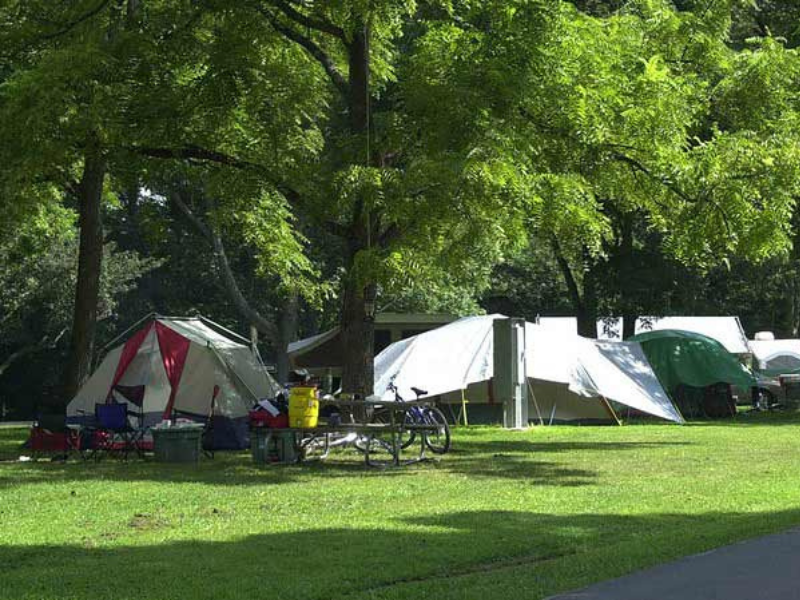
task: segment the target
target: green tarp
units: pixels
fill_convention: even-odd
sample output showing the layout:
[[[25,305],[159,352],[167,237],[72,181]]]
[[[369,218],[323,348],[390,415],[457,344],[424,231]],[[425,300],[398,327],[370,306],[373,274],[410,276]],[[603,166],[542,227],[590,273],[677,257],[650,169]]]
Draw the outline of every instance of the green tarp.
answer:
[[[704,387],[719,383],[726,383],[747,389],[755,384],[755,379],[748,369],[743,365],[717,341],[704,335],[678,330],[658,330],[633,336],[630,340],[640,343],[652,367],[665,390],[672,394],[680,384],[696,387]]]

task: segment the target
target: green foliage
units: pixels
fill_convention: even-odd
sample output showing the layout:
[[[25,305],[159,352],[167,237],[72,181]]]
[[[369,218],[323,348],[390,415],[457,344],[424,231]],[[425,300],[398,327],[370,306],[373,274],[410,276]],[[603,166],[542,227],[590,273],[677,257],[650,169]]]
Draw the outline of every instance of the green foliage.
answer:
[[[519,273],[554,273],[550,245],[555,239],[580,284],[585,274],[610,268],[599,304],[604,310],[645,306],[657,290],[679,302],[646,276],[637,285],[642,294],[620,289],[636,269],[655,264],[671,277],[685,264],[693,275],[739,259],[771,261],[788,253],[800,175],[798,158],[800,57],[776,36],[743,42],[750,16],[777,22],[791,7],[785,2],[753,2],[647,0],[566,2],[543,0],[435,2],[346,0],[287,4],[270,0],[240,3],[147,1],[134,11],[80,0],[59,2],[7,2],[0,10],[0,162],[0,233],[52,214],[51,234],[72,232],[72,201],[88,141],[98,139],[110,163],[106,202],[115,234],[125,194],[147,189],[130,221],[141,231],[132,247],[173,262],[165,272],[212,272],[208,249],[191,258],[180,249],[183,216],[171,207],[171,193],[190,190],[193,214],[220,231],[241,281],[254,292],[299,293],[315,310],[332,310],[334,296],[346,282],[376,283],[379,306],[464,313],[475,309],[475,297],[506,295],[530,312],[566,293],[561,284],[526,285]],[[354,128],[353,43],[367,31],[370,39],[366,127]],[[169,296],[177,306],[193,306],[191,299]]]

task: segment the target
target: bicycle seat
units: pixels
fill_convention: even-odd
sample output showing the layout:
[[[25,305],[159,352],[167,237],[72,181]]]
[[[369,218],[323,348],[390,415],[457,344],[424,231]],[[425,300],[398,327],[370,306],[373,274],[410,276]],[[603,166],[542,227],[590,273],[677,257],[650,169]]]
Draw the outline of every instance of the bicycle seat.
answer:
[[[427,395],[428,392],[419,388],[415,387],[411,387],[411,389],[417,396],[418,397],[422,396]]]

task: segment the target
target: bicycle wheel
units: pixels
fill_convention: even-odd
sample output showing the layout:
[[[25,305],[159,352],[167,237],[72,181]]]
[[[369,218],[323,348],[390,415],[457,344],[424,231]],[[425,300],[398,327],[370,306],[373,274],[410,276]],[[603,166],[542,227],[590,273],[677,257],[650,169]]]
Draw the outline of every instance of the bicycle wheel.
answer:
[[[353,445],[358,450],[364,454],[369,446],[370,452],[383,451],[392,452],[392,445],[390,441],[382,438],[376,434],[367,434],[363,433],[357,435]],[[383,424],[385,425],[390,423],[390,416],[387,410],[376,410],[371,416],[370,423],[377,424]]]
[[[406,449],[412,445],[416,438],[416,430],[409,430],[403,429],[400,435],[400,445],[401,449]],[[404,413],[403,421],[404,425],[413,425],[418,424],[418,418],[413,414],[411,410],[409,410]]]
[[[449,450],[451,442],[451,436],[449,426],[443,413],[436,407],[425,408],[423,413],[426,425],[432,425],[437,427],[434,431],[423,431],[424,442],[431,451],[437,454],[445,454]]]

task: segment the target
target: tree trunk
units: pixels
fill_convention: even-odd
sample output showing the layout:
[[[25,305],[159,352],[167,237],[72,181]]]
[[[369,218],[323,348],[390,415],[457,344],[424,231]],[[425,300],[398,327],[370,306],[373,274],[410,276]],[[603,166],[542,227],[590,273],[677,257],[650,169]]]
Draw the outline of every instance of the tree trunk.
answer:
[[[577,317],[578,334],[593,339],[597,337],[597,287],[598,267],[593,261],[584,274],[582,292],[567,260],[563,254],[557,240],[554,236],[551,240],[551,245],[558,265],[561,271],[568,289],[571,301]],[[592,260],[587,257],[587,261]]]
[[[354,206],[351,222],[346,274],[341,319],[341,331],[343,350],[342,390],[346,393],[357,394],[365,398],[373,393],[374,385],[374,306],[377,287],[375,280],[365,280],[355,271],[359,252],[370,249],[373,242],[371,229],[373,218],[370,209],[363,200],[358,199]],[[369,142],[370,116],[369,75],[370,64],[369,45],[369,27],[363,24],[355,27],[352,40],[348,47],[349,57],[349,110],[351,134],[357,139],[364,138],[364,164],[372,164]],[[354,163],[360,163],[356,156]]]
[[[578,313],[578,335],[592,339],[597,338],[598,305],[598,300],[597,296],[600,273],[602,265],[587,255],[584,263],[588,265],[583,277],[583,290],[581,307]]]
[[[352,273],[345,285],[342,313],[341,330],[343,353],[342,392],[357,394],[363,398],[373,394],[374,382],[374,317],[368,311],[369,302],[374,306],[376,286],[371,284],[362,285]]]
[[[628,310],[624,310],[622,314],[623,323],[622,334],[622,339],[625,340],[635,335],[635,328],[636,320],[638,316],[636,311]]]
[[[623,322],[622,335],[623,340],[635,335],[635,323],[637,316],[634,283],[636,279],[635,274],[633,234],[633,213],[624,213],[621,220],[621,236],[619,252],[620,266],[618,277],[619,292],[620,296]]]
[[[106,172],[106,159],[97,141],[92,141],[86,151],[83,172],[78,188],[80,237],[76,291],[70,352],[64,377],[64,402],[69,401],[73,397],[90,373],[96,327],[103,254],[102,203],[103,186]]]
[[[218,272],[218,281],[239,314],[254,326],[272,342],[280,339],[275,325],[254,308],[250,304],[240,289],[234,275],[227,256],[222,238],[213,226],[207,224],[195,214],[182,197],[181,192],[176,191],[170,194],[170,199],[173,203],[187,218],[201,235],[205,236],[211,244],[213,249]]]
[[[288,297],[285,301],[281,311],[280,320],[280,337],[279,342],[280,346],[277,350],[277,369],[278,381],[282,383],[287,382],[290,368],[287,348],[289,343],[297,339],[298,321],[298,296],[296,291],[290,291]]]

